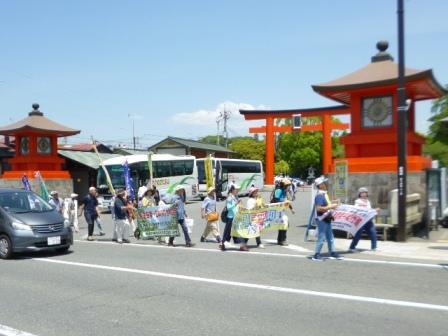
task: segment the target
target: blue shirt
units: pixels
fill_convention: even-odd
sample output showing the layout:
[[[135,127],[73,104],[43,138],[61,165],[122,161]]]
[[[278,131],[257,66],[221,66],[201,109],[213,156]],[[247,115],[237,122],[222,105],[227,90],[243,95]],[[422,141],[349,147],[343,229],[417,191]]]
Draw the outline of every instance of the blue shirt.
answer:
[[[92,214],[96,214],[96,208],[98,205],[98,201],[96,197],[89,194],[85,196],[82,202],[82,203],[84,206],[84,213],[92,215]]]
[[[174,195],[172,198],[173,203],[176,204],[177,208],[177,218],[180,219],[185,219],[185,204],[182,198],[178,195]]]
[[[217,211],[216,210],[216,201],[214,198],[210,198],[208,195],[204,200],[202,204],[202,209],[204,209],[206,214]]]
[[[228,211],[227,216],[227,218],[233,218],[235,217],[238,203],[238,199],[233,195],[229,195],[227,198],[226,205]]]
[[[284,202],[286,199],[286,192],[285,190],[281,188],[277,188],[274,193],[274,197],[279,201],[277,202]]]
[[[114,203],[114,214],[116,219],[126,219],[127,215],[127,211],[126,209],[122,209],[122,207],[126,206],[124,200],[119,197],[116,197]]]

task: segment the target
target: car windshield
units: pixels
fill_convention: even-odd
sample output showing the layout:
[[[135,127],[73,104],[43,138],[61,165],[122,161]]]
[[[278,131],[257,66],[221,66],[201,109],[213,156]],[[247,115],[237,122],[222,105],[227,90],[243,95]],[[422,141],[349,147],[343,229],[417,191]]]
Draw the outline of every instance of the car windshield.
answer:
[[[24,191],[16,192],[10,192],[0,193],[0,207],[9,212],[17,213],[36,212],[40,212],[53,211],[51,205],[40,197],[32,192],[22,192]]]

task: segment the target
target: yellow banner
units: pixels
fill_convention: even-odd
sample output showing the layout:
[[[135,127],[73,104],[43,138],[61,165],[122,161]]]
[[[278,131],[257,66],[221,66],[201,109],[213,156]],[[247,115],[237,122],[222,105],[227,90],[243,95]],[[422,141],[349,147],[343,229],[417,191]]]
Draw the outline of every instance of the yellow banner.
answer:
[[[231,236],[245,238],[254,238],[260,236],[261,233],[276,230],[288,230],[288,218],[285,212],[289,207],[289,202],[283,202],[281,203],[277,203],[267,204],[266,207],[254,210],[255,209],[249,210],[240,207],[233,221],[232,226]]]

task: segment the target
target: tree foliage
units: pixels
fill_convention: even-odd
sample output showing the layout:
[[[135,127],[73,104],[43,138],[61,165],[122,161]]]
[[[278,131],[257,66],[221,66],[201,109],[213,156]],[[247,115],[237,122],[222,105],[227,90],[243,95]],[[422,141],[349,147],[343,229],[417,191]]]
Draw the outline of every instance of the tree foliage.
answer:
[[[239,137],[237,138],[233,138],[232,137],[229,148],[236,153],[232,156],[236,158],[254,160],[261,160],[264,164],[265,158],[265,141],[260,141],[255,139],[251,137]]]
[[[279,160],[281,161],[275,163],[274,172],[275,175],[286,174],[284,175],[289,175],[290,173],[290,169],[289,164],[285,161],[283,160]]]
[[[448,166],[448,121],[442,121],[442,119],[448,118],[448,94],[438,99],[433,102],[432,110],[433,116],[429,119],[432,123],[429,129],[429,134],[427,139],[427,143],[424,147],[424,153],[431,155],[434,160],[439,160],[442,166]],[[448,90],[448,85],[446,87]]]

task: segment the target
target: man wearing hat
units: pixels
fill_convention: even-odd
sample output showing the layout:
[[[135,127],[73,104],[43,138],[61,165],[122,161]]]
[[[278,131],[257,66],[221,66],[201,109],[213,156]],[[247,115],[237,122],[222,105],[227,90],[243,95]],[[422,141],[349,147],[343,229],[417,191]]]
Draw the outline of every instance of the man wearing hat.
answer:
[[[315,212],[318,231],[318,239],[316,243],[315,254],[312,259],[315,261],[321,261],[323,260],[320,254],[322,248],[325,240],[327,240],[328,248],[332,259],[342,259],[339,254],[335,251],[334,240],[332,229],[332,211],[339,205],[339,201],[331,201],[328,194],[326,183],[328,179],[322,176],[315,180],[315,187],[319,190],[315,198]]]
[[[191,242],[191,239],[188,233],[188,229],[185,223],[185,217],[187,216],[185,210],[185,205],[186,197],[185,188],[182,184],[175,187],[175,194],[172,199],[173,203],[177,206],[177,216],[178,222],[182,228],[186,244],[186,247],[193,247],[195,244]],[[168,245],[170,246],[174,246],[174,237],[170,237]]]
[[[356,247],[361,237],[363,232],[366,232],[369,236],[371,240],[371,249],[376,252],[377,244],[377,237],[376,230],[374,225],[373,220],[370,220],[362,226],[356,233],[353,239],[349,248],[350,253],[356,252]],[[372,209],[371,204],[368,198],[368,189],[364,187],[360,187],[358,191],[358,199],[355,200],[355,206],[360,207],[367,209]]]
[[[215,188],[210,186],[207,191],[207,197],[203,200],[201,208],[201,217],[206,219],[206,226],[201,237],[200,241],[204,242],[209,234],[212,233],[218,243],[221,243],[221,237],[220,237],[218,224],[219,219],[219,215],[216,209],[216,205]]]
[[[63,212],[63,204],[61,200],[59,199],[57,191],[51,191],[50,196],[49,204],[54,208],[60,213],[62,214]]]
[[[128,218],[128,209],[127,202],[125,198],[127,192],[123,189],[118,189],[116,193],[116,197],[114,203],[114,211],[115,217],[114,221],[115,227],[115,232],[114,237],[116,237],[116,241],[121,244],[122,243],[129,243],[129,230],[130,226]]]

